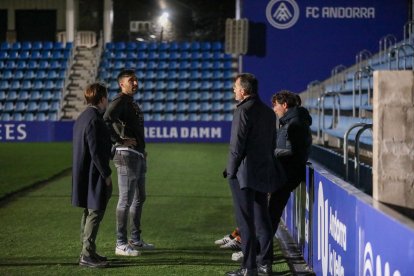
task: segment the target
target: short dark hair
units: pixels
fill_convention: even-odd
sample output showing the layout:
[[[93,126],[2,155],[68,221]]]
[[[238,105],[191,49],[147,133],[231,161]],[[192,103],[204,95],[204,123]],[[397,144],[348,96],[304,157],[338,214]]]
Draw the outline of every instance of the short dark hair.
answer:
[[[296,94],[287,90],[282,90],[273,95],[271,100],[273,105],[277,102],[280,104],[282,104],[286,103],[288,108],[294,107],[298,105],[297,97]]]
[[[135,71],[131,69],[126,69],[122,70],[118,75],[117,78],[118,84],[122,78],[136,76]]]
[[[107,98],[108,96],[107,88],[102,84],[100,83],[95,83],[88,85],[86,89],[85,88],[84,96],[87,103],[88,104],[93,105],[97,105],[101,102],[102,98]]]
[[[254,75],[249,73],[243,73],[241,74],[240,74],[235,77],[235,81],[238,79],[240,79],[240,84],[242,88],[243,88],[247,95],[257,95],[258,91],[258,81]]]

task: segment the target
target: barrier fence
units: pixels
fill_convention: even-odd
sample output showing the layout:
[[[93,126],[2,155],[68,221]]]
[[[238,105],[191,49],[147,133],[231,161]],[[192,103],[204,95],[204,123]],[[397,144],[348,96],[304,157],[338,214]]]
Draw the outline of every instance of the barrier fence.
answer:
[[[414,223],[380,203],[376,202],[370,197],[349,184],[331,174],[317,164],[307,165],[307,180],[294,191],[284,211],[283,219],[287,228],[299,246],[308,265],[317,275],[365,275],[369,276],[392,275],[414,275]]]

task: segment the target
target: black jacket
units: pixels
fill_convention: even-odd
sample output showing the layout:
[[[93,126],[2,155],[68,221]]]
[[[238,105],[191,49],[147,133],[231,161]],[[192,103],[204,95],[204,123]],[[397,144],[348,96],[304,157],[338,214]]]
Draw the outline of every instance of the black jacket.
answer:
[[[276,157],[281,163],[285,170],[288,181],[288,185],[291,185],[294,189],[301,181],[305,180],[306,176],[305,166],[309,156],[312,140],[310,126],[312,123],[312,119],[307,110],[303,107],[294,107],[289,109],[279,120],[280,127],[277,132],[277,139],[276,148],[274,152]]]
[[[111,170],[109,165],[111,153],[111,146],[109,133],[101,115],[96,108],[91,107],[87,107],[85,111],[81,113],[74,125],[73,134],[73,155],[72,178],[72,205],[85,208],[97,210],[105,210],[108,198],[112,190],[106,186],[105,179],[111,175]]]
[[[239,103],[234,113],[231,131],[231,138],[227,165],[226,169],[228,178],[237,178],[241,189],[247,187],[260,192],[272,192],[277,188],[274,158],[272,153],[275,146],[276,120],[275,113],[256,96],[251,96]]]
[[[137,142],[137,146],[132,148],[142,153],[146,152],[145,151],[144,114],[139,107],[134,101],[133,97],[120,92],[110,104],[104,116],[104,119],[110,131],[112,143],[116,145],[121,143],[123,138],[134,138]]]

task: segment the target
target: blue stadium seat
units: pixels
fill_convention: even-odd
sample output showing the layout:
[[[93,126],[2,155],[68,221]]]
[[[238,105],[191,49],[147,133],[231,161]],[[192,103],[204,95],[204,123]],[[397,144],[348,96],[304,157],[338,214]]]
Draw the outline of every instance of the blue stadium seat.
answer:
[[[36,115],[36,120],[39,121],[46,121],[47,119],[47,117],[45,113],[43,112],[37,112]]]
[[[233,114],[231,113],[226,113],[224,116],[224,121],[232,121],[233,119]]]
[[[151,52],[152,51],[157,51],[158,49],[158,43],[156,42],[149,42],[148,45],[147,50]]]
[[[176,115],[177,122],[178,121],[187,121],[188,119],[188,115],[183,113],[180,113]]]
[[[201,92],[200,97],[200,101],[210,101],[212,98],[212,93],[208,92]]]
[[[20,92],[19,90],[17,101],[21,101],[25,102],[29,100],[30,96],[30,95],[28,90],[21,90]]]
[[[12,118],[9,113],[2,113],[0,119],[2,121],[10,121]]]
[[[21,48],[21,43],[19,42],[14,42],[13,44],[12,42],[11,49],[14,50],[20,50]]]
[[[200,104],[197,102],[193,102],[195,101],[191,102],[190,102],[188,107],[188,111],[193,112],[198,112],[200,109]],[[204,104],[206,103],[201,103]]]
[[[173,41],[172,43],[171,41],[169,48],[170,52],[174,51],[178,51],[180,46],[179,47],[179,43],[175,41]]]
[[[5,51],[10,49],[11,48],[8,42],[2,42],[0,48],[1,50],[5,50]]]
[[[190,121],[199,121],[200,119],[200,115],[195,113],[190,113],[188,119]]]
[[[34,121],[35,117],[33,113],[31,112],[26,112],[24,115],[24,120],[27,121]]]
[[[220,91],[214,91],[212,94],[212,98],[210,98],[214,101],[222,101],[224,98],[224,93],[223,93]]]
[[[51,105],[50,106],[50,110],[52,110],[56,111],[60,110],[60,101],[52,101]]]
[[[133,42],[127,42],[126,46],[126,50],[130,51],[131,52],[136,50],[137,48],[137,43]]]
[[[172,112],[176,111],[176,107],[177,107],[175,103],[173,102],[167,102],[165,106],[165,112]]]
[[[32,88],[32,84],[30,80],[24,80],[21,84],[21,89],[30,90]]]
[[[41,101],[39,104],[38,111],[42,112],[46,112],[49,111],[50,107],[49,103],[46,101]]]
[[[48,115],[48,120],[55,121],[58,119],[57,116],[57,112],[49,112]]]
[[[160,102],[155,102],[157,103],[154,103],[152,110],[154,112],[163,112],[165,107],[164,103]]]
[[[211,108],[212,111],[215,112],[219,112],[224,110],[224,104],[221,102],[213,102]]]
[[[207,113],[201,113],[200,116],[200,121],[211,121],[212,119],[212,115]]]
[[[153,104],[149,102],[143,102],[141,107],[144,113],[147,113],[152,110],[153,106]]]
[[[201,41],[200,46],[201,51],[206,52],[211,50],[211,46],[212,47],[210,42],[202,42]]]
[[[223,121],[224,119],[224,115],[219,113],[213,113],[212,116],[212,121]]]
[[[5,100],[7,96],[6,97],[6,92],[4,90],[0,90],[0,102]]]
[[[177,100],[178,96],[178,94],[174,91],[168,91],[166,92],[166,96],[165,100],[168,101],[173,101]]]
[[[41,100],[44,101],[48,101],[52,99],[53,99],[53,93],[49,90],[44,90],[41,95]]]
[[[212,50],[215,51],[222,51],[223,49],[223,44],[220,42],[213,42],[212,45]]]
[[[200,97],[200,95],[199,91],[191,91],[189,94],[188,100],[191,101],[195,101],[195,102],[199,101]]]
[[[17,112],[24,112],[26,109],[26,103],[21,101],[20,101],[16,103],[14,111]]]
[[[44,41],[42,47],[42,49],[46,50],[50,50],[53,49],[53,42],[49,41]]]
[[[182,52],[186,51],[191,49],[191,43],[189,42],[181,42],[179,45],[179,50]]]
[[[152,91],[144,91],[142,100],[145,102],[150,102],[154,99],[154,95]]]
[[[188,90],[193,91],[198,91],[201,87],[201,83],[197,81],[191,81],[189,86]]]
[[[172,60],[177,60],[181,58],[181,56],[179,52],[177,52],[173,51],[175,52],[170,52],[169,55],[169,59]]]
[[[36,101],[40,99],[41,98],[41,94],[40,91],[36,90],[32,91],[30,93],[30,100],[32,101]]]
[[[164,120],[167,121],[174,121],[176,120],[176,116],[174,114],[170,113],[164,113]]]
[[[177,105],[177,112],[186,112],[188,109],[188,104],[184,102],[178,102]]]
[[[229,112],[234,110],[235,106],[232,102],[225,102],[223,108],[224,111]]]
[[[116,42],[115,45],[115,51],[121,51],[125,50],[126,46],[124,42]]]
[[[13,102],[5,102],[4,107],[3,105],[3,110],[1,111],[6,112],[13,112],[15,107],[15,106]]]
[[[180,102],[188,100],[189,96],[189,94],[188,93],[183,91],[184,92],[178,92],[177,97],[177,101]]]
[[[40,90],[44,88],[44,85],[42,81],[40,80],[35,80],[33,83],[32,89]]]
[[[201,72],[194,70],[190,72],[190,78],[193,79],[200,79],[202,75],[201,76]]]
[[[158,49],[160,52],[167,51],[170,49],[170,43],[162,42],[158,45]]]
[[[154,97],[153,100],[156,101],[164,101],[166,97],[166,96],[167,95],[162,92],[159,91],[154,93]]]
[[[210,112],[212,107],[212,106],[213,105],[208,102],[203,102],[200,104],[200,108],[199,108],[201,112]]]
[[[43,80],[47,78],[47,74],[45,70],[37,70],[36,73],[36,77],[35,75],[36,80]]]
[[[201,78],[204,79],[211,79],[213,75],[214,74],[210,71],[205,70],[201,72]]]
[[[10,80],[14,77],[13,72],[12,70],[6,69],[8,70],[4,70],[2,76],[2,78],[1,78],[3,81]],[[1,87],[1,83],[0,85]]]
[[[7,95],[7,99],[5,100],[10,101],[12,102],[17,100],[18,98],[18,96],[17,91],[13,90],[9,90],[11,91],[8,91]]]
[[[201,52],[195,51],[196,52],[192,52],[190,55],[191,60],[201,60],[202,58],[203,57]]]
[[[0,83],[0,90],[8,90],[10,85],[9,86],[9,82],[6,80],[1,80]]]

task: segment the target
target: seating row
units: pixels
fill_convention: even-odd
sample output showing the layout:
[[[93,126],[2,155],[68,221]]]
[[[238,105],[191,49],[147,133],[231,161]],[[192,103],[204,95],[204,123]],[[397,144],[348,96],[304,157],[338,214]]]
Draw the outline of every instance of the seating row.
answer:
[[[26,90],[15,91],[11,91],[5,92],[7,91],[0,90],[0,102],[5,102],[28,101],[36,101],[43,100],[41,101],[56,100],[60,100],[62,97],[62,90],[34,90],[30,91]]]
[[[0,117],[0,121],[45,121],[47,120],[54,121],[58,120],[58,114],[55,110],[51,112],[28,112],[22,113],[18,112],[10,113],[1,113]]]
[[[127,52],[120,51],[116,52],[111,51],[107,51],[103,52],[102,59],[106,61],[117,60],[139,60],[143,61],[148,60],[216,60],[231,61],[233,56],[220,52],[192,52],[188,51],[182,52],[175,51],[171,52],[134,52],[131,51]]]
[[[15,70],[7,69],[5,70],[0,71],[0,79],[5,80],[35,80],[33,79],[40,80],[45,80],[47,79],[52,80],[56,80],[60,79],[62,80],[66,78],[66,70],[64,69],[52,69],[46,70],[40,69],[36,70],[32,69],[22,69],[24,70],[18,69]]]
[[[185,51],[189,50],[194,51],[223,51],[223,43],[219,42],[199,42],[193,41],[195,42],[120,42],[106,43],[105,48],[110,50],[121,51],[127,50],[130,51],[138,50],[141,51],[169,51],[176,50]]]
[[[66,68],[68,65],[66,60],[58,61],[60,60],[51,60],[50,62],[47,60],[42,60],[38,61],[30,59],[31,60],[25,61],[27,60],[20,60],[16,62],[12,60],[10,60],[4,61],[0,60],[0,69],[26,69],[24,68],[33,69],[57,69]]]
[[[20,89],[29,90],[39,90],[44,89],[48,90],[59,89],[63,89],[64,85],[64,80],[52,80],[48,79],[46,80],[33,80],[35,81],[27,80],[13,80],[9,82],[10,81],[4,80],[0,81],[0,90],[4,91],[9,90],[16,90]]]
[[[224,61],[226,62],[218,61],[194,61],[190,62],[185,60],[179,61],[150,61],[146,62],[142,61],[136,61],[130,60],[126,61],[116,60],[115,62],[102,60],[101,63],[101,67],[106,69],[106,70],[127,68],[140,69],[155,70],[153,69],[163,70],[167,69],[172,70],[184,70],[188,69],[195,70],[213,70],[228,69],[232,69],[233,67],[232,61]]]
[[[155,70],[135,69],[136,76],[140,82],[143,80],[158,80],[163,81],[167,80],[182,81],[201,80],[199,79],[208,80],[208,79],[217,80],[227,81],[234,79],[235,73],[233,69],[206,70],[201,71],[197,70],[170,70],[166,69],[162,70]],[[99,79],[107,81],[107,82],[116,81],[118,75],[121,70],[120,69],[112,70],[108,70],[101,68],[99,72]]]
[[[40,101],[39,103],[32,101],[28,102],[27,104],[24,102],[20,101],[15,104],[12,102],[5,102],[4,105],[0,102],[0,109],[4,112],[23,112],[27,111],[34,112],[38,111],[42,112],[53,111],[59,111],[60,109],[60,101],[58,100],[57,100],[49,102],[47,101]]]
[[[0,50],[53,50],[57,49],[55,50],[72,49],[73,47],[73,43],[69,42],[65,43],[59,42],[43,41],[45,42],[39,41],[24,41],[22,42],[12,42],[14,43],[2,42],[0,45]]]
[[[66,60],[70,58],[71,54],[70,50],[55,50],[49,51],[51,50],[35,51],[20,51],[14,50],[8,51],[2,50],[4,51],[0,51],[0,60],[6,61],[9,60],[17,61],[24,60],[22,61],[33,60]]]
[[[198,113],[188,113],[190,114],[180,113],[176,114],[170,113],[153,113],[155,114],[144,113],[144,120],[147,121],[231,121],[233,116],[232,114],[228,113],[225,114],[217,113],[210,114],[206,113],[196,114]]]

